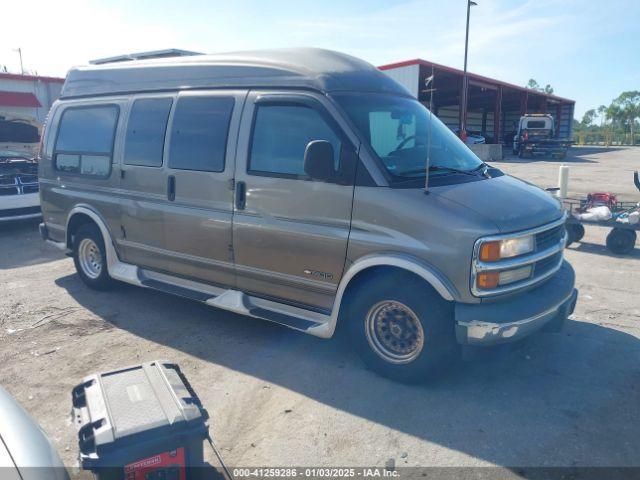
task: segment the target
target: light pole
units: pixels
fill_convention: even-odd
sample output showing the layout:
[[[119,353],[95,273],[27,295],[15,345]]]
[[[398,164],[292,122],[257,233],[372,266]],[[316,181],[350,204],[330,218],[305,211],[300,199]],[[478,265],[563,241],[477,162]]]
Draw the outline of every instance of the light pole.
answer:
[[[468,50],[469,28],[470,14],[471,6],[475,6],[478,4],[471,0],[467,0],[467,9],[466,26],[465,45],[464,62],[463,85],[461,108],[461,116],[460,135],[466,137],[467,110],[468,98],[468,88],[467,65]]]
[[[20,47],[16,49],[13,50],[15,51],[19,54],[20,64],[21,74],[24,75],[24,71],[23,64],[21,48]]]

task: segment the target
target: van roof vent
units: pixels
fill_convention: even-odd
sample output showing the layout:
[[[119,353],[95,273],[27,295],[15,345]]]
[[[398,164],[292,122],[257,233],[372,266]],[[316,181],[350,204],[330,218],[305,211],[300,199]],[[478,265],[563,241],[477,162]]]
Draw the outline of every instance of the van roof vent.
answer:
[[[178,49],[163,49],[165,50],[160,50],[127,54],[93,60],[89,62],[90,64],[97,65],[112,63],[123,62],[135,60],[176,57],[198,55],[202,55],[202,53]]]

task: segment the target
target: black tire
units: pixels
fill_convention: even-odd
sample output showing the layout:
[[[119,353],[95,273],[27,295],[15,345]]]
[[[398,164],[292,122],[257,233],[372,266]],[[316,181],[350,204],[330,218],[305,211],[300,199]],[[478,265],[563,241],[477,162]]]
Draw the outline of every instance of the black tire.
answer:
[[[611,230],[606,239],[606,246],[612,253],[622,255],[630,253],[634,248],[637,236],[635,231],[616,227]]]
[[[566,226],[568,239],[567,237],[567,246],[573,243],[578,242],[583,238],[585,233],[585,229],[583,225],[578,223],[567,223]]]
[[[98,227],[94,224],[85,224],[78,228],[73,238],[73,257],[76,270],[82,281],[90,288],[97,290],[106,290],[112,288],[114,284],[113,280],[109,275],[106,260],[106,254],[103,237]],[[90,266],[86,266],[86,262],[81,261],[85,247],[82,241],[87,241],[88,247],[95,246],[95,261],[91,262],[95,270]]]
[[[452,304],[444,300],[432,288],[419,278],[411,274],[400,272],[372,278],[362,282],[349,297],[345,320],[348,324],[349,335],[365,364],[372,370],[385,377],[405,383],[418,383],[435,377],[456,359],[459,349],[455,339],[453,312]],[[386,359],[375,349],[373,337],[377,335],[367,328],[367,319],[372,311],[382,305],[400,305],[408,307],[419,322],[423,333],[421,349],[416,348],[413,352],[418,352],[415,357],[402,363],[394,363]],[[400,336],[392,337],[400,342],[404,340],[403,334],[412,330],[392,325],[388,332],[394,327],[400,329]]]

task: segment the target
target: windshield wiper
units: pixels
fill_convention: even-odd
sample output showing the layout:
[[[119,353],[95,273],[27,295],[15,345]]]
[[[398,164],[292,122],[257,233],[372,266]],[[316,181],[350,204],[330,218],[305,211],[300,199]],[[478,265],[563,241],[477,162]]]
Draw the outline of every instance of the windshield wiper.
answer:
[[[433,165],[429,166],[429,171],[441,171],[451,173],[456,173],[474,176],[478,176],[478,169],[487,164],[482,164],[481,166],[476,168],[472,170],[465,170],[457,169],[452,167],[448,167],[440,165]],[[425,168],[420,168],[401,172],[401,174],[396,174],[396,176],[401,177],[406,177],[399,181],[413,180],[422,176],[411,176],[417,174],[425,174]]]
[[[479,165],[479,166],[472,170],[473,171],[477,171],[484,168],[489,168],[489,165],[487,163],[483,162]]]
[[[466,175],[477,176],[475,172],[477,171],[477,169],[471,170],[463,170],[445,166],[439,165],[432,165],[430,166],[429,167],[429,171],[440,171],[454,173],[464,174]]]

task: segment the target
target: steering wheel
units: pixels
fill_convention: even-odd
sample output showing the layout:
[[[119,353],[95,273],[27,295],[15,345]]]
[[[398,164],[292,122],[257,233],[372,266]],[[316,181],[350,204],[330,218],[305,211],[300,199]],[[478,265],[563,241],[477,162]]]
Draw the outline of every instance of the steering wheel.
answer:
[[[401,142],[394,151],[398,151],[402,149],[410,140],[413,140],[417,137],[414,135],[410,135],[412,136],[407,137],[403,140]]]

